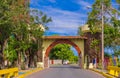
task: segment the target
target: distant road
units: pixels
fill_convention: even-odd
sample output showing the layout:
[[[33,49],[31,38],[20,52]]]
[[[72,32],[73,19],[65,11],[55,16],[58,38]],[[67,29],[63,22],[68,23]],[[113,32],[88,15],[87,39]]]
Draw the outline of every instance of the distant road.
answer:
[[[99,74],[89,70],[81,69],[79,67],[70,65],[60,65],[58,66],[53,66],[49,68],[35,73],[26,77],[27,78],[106,78],[104,77],[103,76]]]

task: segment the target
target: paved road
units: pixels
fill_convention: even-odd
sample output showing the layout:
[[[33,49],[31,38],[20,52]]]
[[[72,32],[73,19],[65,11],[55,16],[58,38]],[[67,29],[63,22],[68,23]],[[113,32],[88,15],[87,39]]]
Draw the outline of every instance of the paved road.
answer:
[[[59,66],[53,66],[47,69],[41,71],[28,76],[25,78],[106,78],[101,75],[92,71],[78,68],[77,66],[66,65],[63,65]]]

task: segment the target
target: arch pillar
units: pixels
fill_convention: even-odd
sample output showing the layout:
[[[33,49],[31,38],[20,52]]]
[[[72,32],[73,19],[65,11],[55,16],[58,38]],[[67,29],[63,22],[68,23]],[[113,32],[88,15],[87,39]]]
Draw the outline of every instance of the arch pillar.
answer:
[[[45,68],[49,68],[49,57],[45,57],[44,60],[44,66]]]
[[[83,68],[82,59],[82,55],[80,55],[82,54],[78,55],[78,65],[81,67],[79,68]]]

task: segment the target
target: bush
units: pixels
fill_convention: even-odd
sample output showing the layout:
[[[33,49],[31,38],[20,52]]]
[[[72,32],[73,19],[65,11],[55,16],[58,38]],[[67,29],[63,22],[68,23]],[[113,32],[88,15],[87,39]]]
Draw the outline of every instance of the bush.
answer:
[[[25,65],[26,64],[22,63],[21,68],[23,70],[25,70]]]
[[[120,61],[118,64],[118,67],[120,67]]]

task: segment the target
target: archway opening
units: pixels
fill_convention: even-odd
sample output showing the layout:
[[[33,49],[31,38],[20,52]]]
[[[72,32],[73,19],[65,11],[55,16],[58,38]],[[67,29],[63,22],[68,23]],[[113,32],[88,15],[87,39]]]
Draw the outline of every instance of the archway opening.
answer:
[[[72,45],[66,44],[58,44],[52,48],[49,54],[49,64],[52,65],[56,64],[54,65],[59,64],[64,64],[62,65],[71,64],[78,64],[78,54],[76,54],[74,47],[70,46]]]
[[[51,52],[54,48],[55,47],[58,45],[69,45],[70,47],[70,51],[71,50],[73,53],[73,51],[72,48],[75,50],[77,51],[77,55],[79,56],[75,56],[74,53],[73,54],[73,56],[77,57],[78,61],[80,67],[82,68],[82,64],[81,51],[79,47],[74,43],[70,40],[66,39],[61,39],[63,40],[57,40],[55,41],[51,44],[50,44],[45,53],[44,60],[44,67],[49,67],[49,62],[50,64],[49,57]],[[66,62],[67,60],[71,62],[70,60],[66,59],[65,58],[62,62],[63,65],[65,59]],[[72,47],[71,49],[71,47],[72,45]],[[73,47],[74,47],[75,48],[73,48]],[[64,53],[64,52],[63,51],[63,53]]]

